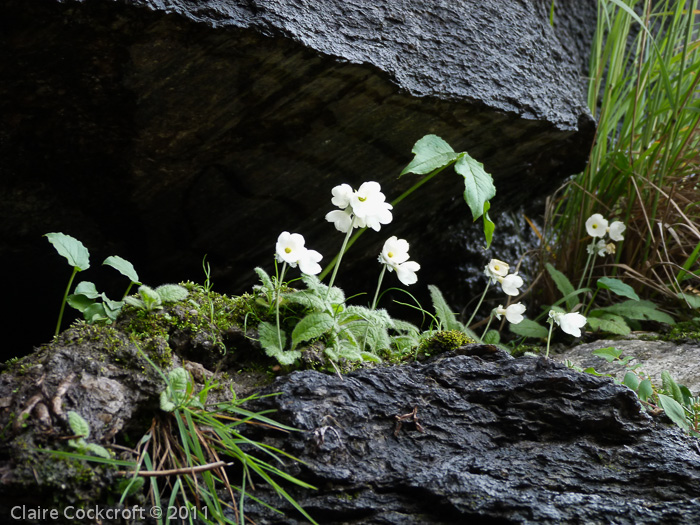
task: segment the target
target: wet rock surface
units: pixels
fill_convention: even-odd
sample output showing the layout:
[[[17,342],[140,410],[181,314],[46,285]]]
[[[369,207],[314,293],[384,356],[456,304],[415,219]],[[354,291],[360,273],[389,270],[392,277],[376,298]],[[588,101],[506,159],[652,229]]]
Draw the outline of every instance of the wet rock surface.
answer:
[[[543,358],[513,358],[499,352],[480,355],[455,355],[409,366],[358,371],[343,378],[303,371],[277,380],[268,390],[283,394],[266,400],[263,406],[279,410],[275,417],[304,431],[271,441],[305,461],[293,473],[318,487],[318,491],[291,492],[319,523],[459,523],[463,522],[496,523],[691,523],[700,520],[700,451],[696,441],[646,414],[630,390],[614,384],[611,380],[578,373]],[[249,514],[264,523],[302,523],[257,509]]]
[[[223,292],[241,293],[256,281],[251,268],[271,260],[273,244],[281,230],[298,231],[330,261],[342,241],[322,216],[331,209],[330,189],[337,184],[379,180],[390,201],[414,183],[415,177],[395,178],[411,158],[411,146],[426,133],[439,134],[458,151],[467,150],[494,175],[499,195],[492,201],[492,216],[545,196],[567,176],[582,168],[593,136],[593,123],[585,104],[585,68],[588,43],[594,27],[595,1],[558,0],[554,27],[549,24],[549,3],[529,0],[504,7],[499,2],[432,2],[354,1],[305,2],[209,0],[186,2],[162,0],[106,1],[6,0],[0,7],[0,119],[0,163],[1,257],[17,272],[8,292],[36,317],[53,318],[57,303],[35,300],[36,293],[59,299],[63,290],[65,270],[40,235],[59,230],[81,239],[94,255],[94,264],[115,253],[132,261],[147,284],[201,279],[201,258],[208,253],[214,280]],[[348,295],[366,290],[365,283],[377,279],[373,263],[384,239],[393,234],[411,241],[413,255],[436,285],[443,285],[464,267],[483,268],[480,244],[465,241],[464,230],[476,228],[461,197],[462,179],[450,171],[397,207],[394,224],[383,229],[381,239],[368,234],[353,247],[356,256],[343,262]],[[466,287],[456,288],[453,303],[466,302]],[[49,340],[50,328],[36,342]]]

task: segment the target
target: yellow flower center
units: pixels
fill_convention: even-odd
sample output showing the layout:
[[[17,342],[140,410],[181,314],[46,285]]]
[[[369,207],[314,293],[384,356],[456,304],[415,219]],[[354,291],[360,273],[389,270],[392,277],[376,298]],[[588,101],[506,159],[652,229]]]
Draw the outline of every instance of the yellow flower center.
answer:
[[[286,247],[285,249],[285,253],[291,253],[292,251],[293,250],[289,247]]]
[[[367,198],[365,197],[358,197],[358,199],[361,203],[362,202],[366,201]]]
[[[598,227],[598,224],[592,224],[592,228],[595,229],[599,228]]]
[[[393,258],[394,255],[393,252],[388,252],[387,254],[388,258]]]

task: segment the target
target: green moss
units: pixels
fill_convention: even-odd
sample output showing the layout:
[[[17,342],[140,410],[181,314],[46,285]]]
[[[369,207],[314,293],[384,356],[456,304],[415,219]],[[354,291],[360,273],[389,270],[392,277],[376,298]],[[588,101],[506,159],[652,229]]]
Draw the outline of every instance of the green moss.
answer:
[[[659,340],[677,343],[681,343],[689,341],[696,341],[700,340],[700,322],[696,321],[684,321],[671,326],[669,331],[658,336],[644,338],[647,340]]]
[[[418,355],[426,357],[445,352],[470,344],[475,344],[474,340],[462,332],[457,330],[448,330],[446,331],[437,331],[430,337],[421,342],[418,348]]]
[[[511,355],[514,357],[520,357],[527,353],[538,354],[543,354],[545,350],[545,347],[536,345],[531,345],[523,344],[518,346],[511,350]]]

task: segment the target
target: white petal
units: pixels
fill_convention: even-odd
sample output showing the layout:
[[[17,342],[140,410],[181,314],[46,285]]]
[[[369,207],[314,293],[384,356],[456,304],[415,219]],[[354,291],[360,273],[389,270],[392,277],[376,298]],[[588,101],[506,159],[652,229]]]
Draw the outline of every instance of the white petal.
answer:
[[[280,261],[285,262],[295,267],[301,253],[305,251],[304,245],[305,241],[302,235],[298,234],[291,234],[285,231],[281,233],[276,244],[276,252],[277,260]]]
[[[596,247],[599,256],[604,257],[607,253],[607,246],[604,240],[602,239],[597,242]]]
[[[408,251],[409,245],[407,241],[403,239],[399,239],[395,236],[391,236],[384,244],[380,258],[380,262],[389,265],[393,265],[400,264],[407,261],[409,257]]]
[[[325,217],[328,222],[332,222],[337,230],[346,233],[350,230],[353,225],[353,218],[351,212],[348,210],[335,210],[328,213]]]
[[[501,284],[504,293],[511,296],[516,296],[520,294],[518,288],[522,287],[524,283],[522,278],[516,274],[511,274],[504,277],[500,277],[499,281]]]
[[[351,199],[354,193],[352,188],[347,184],[342,184],[337,186],[332,189],[332,194],[333,196],[331,200],[332,204],[342,209],[347,208],[350,204]]]
[[[561,315],[558,323],[563,331],[576,337],[581,337],[581,329],[587,323],[586,317],[578,313],[569,313]]]
[[[620,221],[615,221],[609,226],[608,231],[610,238],[614,241],[622,241],[624,238],[623,233],[627,227]]]
[[[484,271],[487,276],[491,279],[496,280],[500,277],[505,277],[508,273],[509,269],[509,265],[506,263],[497,259],[491,259],[487,266],[485,267]]]
[[[595,237],[603,237],[606,233],[608,226],[608,221],[600,214],[597,213],[590,216],[587,220],[585,224],[587,232],[590,236]]]
[[[512,324],[517,324],[521,322],[524,318],[522,314],[524,314],[526,310],[526,306],[521,303],[516,303],[509,306],[505,309],[505,315],[507,320]]]
[[[299,267],[302,273],[309,275],[316,275],[321,272],[322,268],[318,263],[322,258],[322,255],[318,252],[314,250],[309,250],[307,249],[303,255],[303,257],[299,259]]]
[[[395,267],[399,280],[405,285],[409,285],[413,284],[417,282],[417,278],[416,273],[420,268],[419,264],[413,261],[407,261]]]

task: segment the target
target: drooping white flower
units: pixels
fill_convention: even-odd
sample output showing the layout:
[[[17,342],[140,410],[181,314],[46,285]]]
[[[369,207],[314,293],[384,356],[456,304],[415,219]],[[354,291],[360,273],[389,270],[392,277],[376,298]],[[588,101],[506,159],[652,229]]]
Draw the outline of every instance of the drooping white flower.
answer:
[[[504,293],[511,296],[516,296],[520,293],[518,289],[523,286],[524,283],[522,278],[516,273],[510,274],[503,277],[499,277],[498,280],[502,287]]]
[[[319,252],[305,248],[305,240],[302,235],[285,231],[279,235],[276,245],[276,258],[279,262],[283,262],[294,268],[298,264],[303,273],[311,275],[315,275],[321,272],[321,268],[318,262],[323,258]]]
[[[299,259],[298,263],[301,272],[308,275],[315,275],[319,274],[322,270],[321,266],[318,263],[322,260],[322,255],[318,251],[312,250],[307,249],[303,257]]]
[[[505,308],[500,305],[494,310],[496,317],[500,320],[502,315],[505,315],[506,319],[512,324],[519,324],[524,318],[522,314],[524,314],[526,310],[526,306],[521,303],[514,303]]]
[[[509,265],[506,263],[497,259],[491,259],[487,266],[485,267],[484,271],[485,275],[494,281],[504,277],[508,274],[509,269]]]
[[[610,237],[613,241],[622,241],[624,238],[623,233],[626,229],[626,226],[620,221],[613,221],[607,229],[608,233]]]
[[[420,265],[413,261],[407,261],[400,264],[395,267],[396,272],[399,279],[403,284],[408,286],[417,282],[417,277],[416,272],[420,269]],[[391,270],[391,266],[387,268]]]
[[[420,265],[413,261],[409,261],[409,244],[406,240],[397,238],[395,235],[386,240],[378,260],[385,265],[389,271],[396,271],[398,279],[405,285],[414,284],[417,280],[416,272],[420,269]]]
[[[590,236],[595,237],[604,237],[606,233],[608,226],[608,221],[600,214],[597,213],[590,216],[587,220],[585,224],[587,232]]]
[[[399,264],[406,262],[409,258],[408,249],[409,251],[409,243],[403,239],[399,239],[395,236],[391,236],[385,243],[379,258],[380,262],[389,266],[395,267]]]
[[[353,227],[353,217],[352,212],[350,208],[347,208],[343,210],[334,210],[328,213],[325,217],[328,222],[332,222],[337,230],[346,233]]]
[[[606,240],[601,239],[596,243],[595,248],[595,250],[597,250],[598,255],[602,257],[606,255],[608,253],[607,249],[607,245],[605,241]]]
[[[576,337],[581,337],[581,328],[585,325],[587,321],[586,317],[576,312],[570,313],[563,313],[550,310],[549,317],[560,326],[561,329],[565,332]]]

